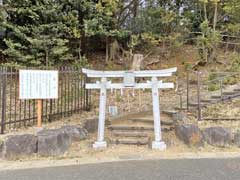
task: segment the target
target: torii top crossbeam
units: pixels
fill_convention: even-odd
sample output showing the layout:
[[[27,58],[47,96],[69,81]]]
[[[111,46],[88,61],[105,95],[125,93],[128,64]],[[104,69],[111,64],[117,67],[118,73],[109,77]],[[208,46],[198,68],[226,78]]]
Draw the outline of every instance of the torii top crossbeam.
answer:
[[[88,77],[104,77],[109,78],[120,77],[124,77],[125,73],[129,73],[129,72],[133,73],[135,77],[166,77],[173,76],[171,75],[177,71],[177,68],[172,68],[161,70],[154,70],[136,71],[99,71],[87,69],[84,69],[83,67],[82,72],[86,74],[87,74]]]
[[[155,141],[152,142],[152,149],[158,149],[163,150],[166,148],[166,144],[162,141],[161,130],[160,115],[159,98],[159,94],[158,89],[174,88],[174,83],[165,83],[160,80],[159,82],[158,77],[170,77],[173,73],[177,71],[177,68],[169,68],[171,69],[158,70],[136,71],[99,71],[87,69],[82,69],[82,72],[86,74],[88,78],[89,77],[96,78],[101,78],[101,81],[97,81],[96,83],[86,83],[86,89],[100,89],[99,117],[98,130],[98,136],[97,140],[93,145],[94,148],[103,148],[107,146],[107,144],[104,140],[105,113],[106,109],[106,105],[107,89],[112,89],[133,88],[137,89],[146,88],[151,88],[152,90],[153,111],[154,121],[154,127]],[[144,83],[135,83],[135,77],[151,77],[151,81],[148,81]],[[123,83],[112,83],[111,81],[107,81],[107,78],[123,78]]]

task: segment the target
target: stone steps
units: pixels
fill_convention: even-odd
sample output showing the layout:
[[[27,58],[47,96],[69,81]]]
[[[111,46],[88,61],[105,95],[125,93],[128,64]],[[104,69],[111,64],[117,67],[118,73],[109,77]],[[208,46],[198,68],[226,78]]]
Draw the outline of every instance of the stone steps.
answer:
[[[237,88],[232,91],[239,92],[240,92],[240,88]]]
[[[221,99],[221,96],[219,95],[212,95],[211,98],[214,99]],[[224,96],[222,97],[226,97],[228,96]]]
[[[168,110],[165,110],[161,112],[171,116],[177,113],[178,111],[171,110],[173,111]]]
[[[215,99],[203,99],[202,98],[201,103],[209,103],[209,104],[217,102],[217,100]]]
[[[237,93],[236,91],[231,91],[227,92],[223,92],[222,94],[225,95],[229,96],[227,95],[233,95]]]
[[[138,131],[145,132],[154,131],[154,127],[152,126],[142,126],[126,125],[111,125],[107,128],[112,131],[116,130],[115,131],[119,130],[126,131]],[[172,131],[174,128],[174,126],[161,126],[161,130],[164,132]]]
[[[128,121],[135,122],[149,123],[153,124],[154,122],[155,121],[151,118],[131,118],[127,120],[130,120]],[[161,120],[161,125],[172,125],[175,123],[171,120]]]
[[[189,102],[189,106],[196,107],[198,106],[198,103],[192,103],[194,102],[190,103]],[[202,108],[203,107],[205,107],[209,104],[205,103],[201,103]]]
[[[145,145],[149,144],[151,138],[154,137],[154,121],[151,113],[149,114],[143,114],[135,115],[131,117],[127,117],[115,120],[110,122],[110,124],[107,129],[109,132],[110,137],[109,138],[110,143],[115,144],[137,145]],[[177,111],[174,112],[168,112],[170,113],[162,112],[161,118],[164,120],[161,120],[161,126],[162,132],[168,132],[173,130],[175,126],[173,121],[171,117],[177,113]]]
[[[112,132],[113,137],[114,136],[118,136],[117,137],[119,136],[124,137],[148,137],[149,135],[150,134],[145,132],[139,131],[116,131],[116,130]]]
[[[139,125],[133,126],[135,125],[131,125],[125,124],[127,125],[122,124],[120,125],[111,125],[107,127],[111,130],[130,130],[145,131],[152,131],[154,130],[153,126],[145,126],[141,125],[140,127]]]
[[[119,144],[134,145],[145,145],[149,144],[149,138],[115,138],[117,139],[112,139],[111,142],[113,144]]]

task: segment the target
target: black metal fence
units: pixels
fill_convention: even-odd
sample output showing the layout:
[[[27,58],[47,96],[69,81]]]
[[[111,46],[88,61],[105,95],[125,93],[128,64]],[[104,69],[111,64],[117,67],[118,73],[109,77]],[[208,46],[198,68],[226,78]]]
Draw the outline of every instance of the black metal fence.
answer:
[[[63,68],[58,68],[59,72],[59,98],[52,100],[43,100],[42,115],[43,122],[50,122],[58,119],[64,117],[72,115],[74,113],[80,113],[85,110],[89,110],[90,106],[90,92],[85,89],[85,84],[88,78],[82,73],[80,68],[72,67],[61,67]],[[37,120],[36,113],[36,100],[19,100],[19,70],[15,68],[9,67],[0,67],[0,118],[1,116],[0,125],[0,131],[3,135],[6,131],[10,131],[24,126],[31,126],[35,125]]]

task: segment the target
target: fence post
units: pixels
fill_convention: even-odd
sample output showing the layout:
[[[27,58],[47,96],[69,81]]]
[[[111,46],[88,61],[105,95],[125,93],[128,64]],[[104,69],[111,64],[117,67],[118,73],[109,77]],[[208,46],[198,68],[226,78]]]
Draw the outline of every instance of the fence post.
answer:
[[[1,134],[4,134],[5,127],[6,115],[6,69],[4,69],[6,68],[2,69],[1,73],[2,87],[1,86],[2,90],[2,95],[1,93],[2,99],[2,110],[1,125]]]
[[[89,108],[89,91],[90,90],[86,89],[86,83],[90,82],[89,81],[89,79],[86,75],[85,77],[85,87],[84,85],[85,91],[85,108],[84,106],[85,110],[87,110],[88,112]]]
[[[189,109],[189,71],[187,71],[187,112]]]
[[[200,93],[201,89],[200,78],[201,72],[197,72],[197,93],[198,107],[198,121],[201,121],[202,120],[201,113],[201,97]]]
[[[183,109],[182,94],[181,92],[180,94],[180,111],[184,110]]]

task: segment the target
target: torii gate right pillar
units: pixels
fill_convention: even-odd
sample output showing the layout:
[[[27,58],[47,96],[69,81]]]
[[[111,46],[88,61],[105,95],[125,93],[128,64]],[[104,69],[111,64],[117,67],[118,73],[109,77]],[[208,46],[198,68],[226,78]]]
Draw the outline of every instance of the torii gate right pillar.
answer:
[[[154,126],[154,131],[155,139],[152,143],[152,149],[164,150],[166,149],[166,145],[162,140],[161,126],[160,115],[159,95],[158,88],[158,84],[159,82],[157,78],[156,77],[152,77],[152,96],[153,108]]]

